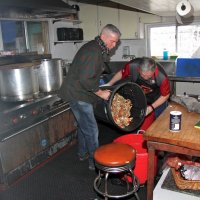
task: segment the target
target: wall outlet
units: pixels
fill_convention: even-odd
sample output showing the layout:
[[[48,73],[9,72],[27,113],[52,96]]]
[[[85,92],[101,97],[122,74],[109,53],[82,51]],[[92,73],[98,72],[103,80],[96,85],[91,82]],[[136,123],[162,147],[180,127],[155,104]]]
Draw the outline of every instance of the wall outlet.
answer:
[[[130,46],[123,46],[123,55],[130,55]]]

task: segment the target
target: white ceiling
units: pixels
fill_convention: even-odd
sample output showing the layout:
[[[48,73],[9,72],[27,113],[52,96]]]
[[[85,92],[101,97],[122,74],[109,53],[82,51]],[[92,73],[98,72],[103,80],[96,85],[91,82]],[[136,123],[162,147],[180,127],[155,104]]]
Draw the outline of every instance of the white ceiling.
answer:
[[[178,3],[182,1],[183,0],[111,0],[111,1],[124,5],[141,10],[154,14],[161,16],[175,16],[176,14],[176,7]],[[193,6],[194,10],[194,16],[200,16],[200,0],[189,0],[190,4]]]

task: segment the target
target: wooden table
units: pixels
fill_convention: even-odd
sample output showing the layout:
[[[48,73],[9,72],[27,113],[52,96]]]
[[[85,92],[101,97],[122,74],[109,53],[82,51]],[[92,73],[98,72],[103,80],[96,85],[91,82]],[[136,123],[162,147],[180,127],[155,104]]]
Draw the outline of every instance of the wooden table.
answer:
[[[147,191],[147,200],[153,200],[154,178],[154,161],[155,151],[158,150],[177,153],[194,156],[200,156],[200,129],[194,128],[195,123],[200,120],[200,114],[192,112],[188,112],[186,108],[181,105],[175,103],[171,103],[167,108],[154,122],[147,130],[142,137],[147,140],[148,152],[148,168]],[[169,129],[169,122],[170,112],[171,110],[182,111],[182,116],[181,131],[177,132],[171,132]]]

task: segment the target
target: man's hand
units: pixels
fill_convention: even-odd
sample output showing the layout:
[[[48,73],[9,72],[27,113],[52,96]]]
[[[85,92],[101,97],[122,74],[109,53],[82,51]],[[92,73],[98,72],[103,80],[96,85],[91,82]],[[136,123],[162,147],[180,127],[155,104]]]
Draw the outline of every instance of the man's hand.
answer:
[[[111,96],[111,91],[109,90],[103,90],[99,89],[95,94],[101,98],[105,100],[109,100],[110,94]]]
[[[146,112],[146,116],[150,114],[153,110],[154,109],[150,106],[147,106]]]

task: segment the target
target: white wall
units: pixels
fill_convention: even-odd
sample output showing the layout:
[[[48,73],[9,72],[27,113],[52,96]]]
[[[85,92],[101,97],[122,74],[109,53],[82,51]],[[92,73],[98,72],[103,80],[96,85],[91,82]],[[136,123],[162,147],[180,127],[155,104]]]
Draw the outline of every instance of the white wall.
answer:
[[[111,57],[111,61],[125,61],[130,59],[128,58],[124,59],[123,56],[123,47],[126,46],[130,46],[130,55],[134,55],[137,57],[145,56],[145,41],[143,40],[122,40],[121,43],[116,50],[114,55]],[[55,58],[60,58],[65,59],[69,61],[72,61],[75,55],[78,50],[84,43],[85,42],[79,43],[69,42],[71,43],[64,43],[60,44],[52,45],[51,49],[52,57]]]
[[[54,42],[57,41],[57,35],[56,31],[58,27],[79,28],[79,24],[75,25],[73,23],[69,22],[58,22],[54,23],[50,20],[49,19],[49,23],[50,43],[50,50],[53,58],[60,58],[70,61],[68,62],[72,61],[75,55],[78,50],[85,42],[72,42],[74,41],[64,43],[60,43],[55,45]],[[139,40],[133,39],[135,40],[121,40],[121,42],[117,49],[116,48],[115,54],[111,57],[111,61],[128,61],[131,59],[127,58],[125,59],[121,56],[123,56],[123,47],[125,46],[129,46],[130,48],[130,55],[135,55],[136,57],[145,56],[146,56],[146,52],[145,41],[144,39],[137,39]]]
[[[75,55],[78,50],[85,42],[77,43],[71,42],[58,44],[54,45],[54,42],[57,40],[56,29],[59,26],[63,27],[62,26],[66,27],[66,23],[62,24],[62,22],[55,23],[53,24],[50,20],[49,23],[50,43],[50,50],[53,58],[61,58],[68,61],[70,63],[71,63]],[[131,60],[129,58],[125,59],[123,57],[123,47],[125,46],[129,46],[130,48],[130,55],[135,55],[136,57],[147,56],[148,56],[147,52],[146,40],[144,39],[140,39],[136,40],[121,40],[121,43],[116,50],[114,55],[111,57],[111,61],[127,61]],[[200,89],[200,84],[196,84],[190,83],[180,82],[182,83],[176,83],[176,94],[182,94],[185,92],[188,94],[200,94],[199,87]],[[71,23],[67,23],[67,27],[79,27],[79,25],[75,25]],[[150,23],[148,20],[151,20],[149,19],[147,14],[147,19],[145,22]]]
[[[61,58],[70,61],[72,61],[73,58],[76,53],[82,44],[83,43],[74,43],[72,40],[71,42],[59,43],[55,44],[54,42],[58,41],[57,40],[57,28],[62,27],[74,28],[79,27],[78,25],[74,26],[74,24],[70,22],[59,22],[53,23],[50,19],[49,21],[49,29],[50,37],[49,35],[50,41],[50,51],[52,55],[52,58]]]
[[[179,95],[183,95],[185,93],[187,94],[200,95],[200,83],[183,82],[177,82],[176,85],[176,94]]]
[[[111,61],[123,61],[128,60],[126,61],[130,60],[129,58],[125,59],[123,57],[123,47],[125,46],[129,46],[130,48],[130,55],[136,55],[134,56],[139,57],[146,56],[146,52],[145,41],[144,39],[141,39],[137,40],[121,40],[121,43],[115,52],[115,54],[111,57]]]
[[[74,56],[82,44],[83,43],[75,43],[75,45],[72,41],[71,43],[67,43],[57,44],[53,46],[52,47],[51,51],[53,59],[54,58],[61,58],[69,61],[70,63],[73,60]]]

